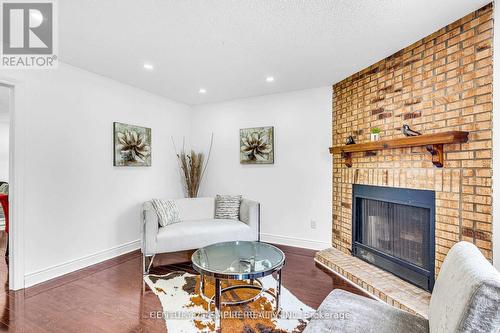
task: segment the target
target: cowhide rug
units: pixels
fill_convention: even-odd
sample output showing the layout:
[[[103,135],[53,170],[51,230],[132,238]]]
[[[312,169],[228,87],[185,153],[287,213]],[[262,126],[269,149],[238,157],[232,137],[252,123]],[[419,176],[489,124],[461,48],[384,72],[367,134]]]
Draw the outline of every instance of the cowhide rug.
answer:
[[[199,295],[200,276],[182,272],[175,272],[163,276],[149,275],[144,278],[145,282],[158,297],[161,303],[163,310],[160,315],[165,319],[167,331],[171,333],[214,332],[214,320],[209,314],[207,302]],[[282,310],[278,318],[274,314],[275,303],[273,297],[265,293],[253,302],[240,305],[223,306],[222,311],[224,315],[221,326],[224,333],[264,333],[302,332],[314,310],[297,299],[292,293],[282,286],[281,295],[281,306]],[[224,301],[249,298],[256,295],[259,291],[247,289],[238,289],[224,293],[222,299]],[[276,280],[270,275],[261,280],[265,288],[274,290],[276,286]],[[206,278],[205,293],[210,298],[214,293],[214,280]],[[228,281],[223,280],[222,288],[228,287]],[[244,283],[239,281],[230,281],[231,285]]]

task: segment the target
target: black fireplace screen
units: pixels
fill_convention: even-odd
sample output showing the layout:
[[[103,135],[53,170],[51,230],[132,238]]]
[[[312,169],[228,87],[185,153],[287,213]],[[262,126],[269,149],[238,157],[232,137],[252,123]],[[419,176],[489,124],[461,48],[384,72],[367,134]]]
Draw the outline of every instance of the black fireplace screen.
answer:
[[[431,290],[434,282],[434,213],[435,201],[434,192],[382,187],[355,185],[353,191],[354,206],[353,217],[353,254],[380,267],[393,273],[410,282],[427,290]]]

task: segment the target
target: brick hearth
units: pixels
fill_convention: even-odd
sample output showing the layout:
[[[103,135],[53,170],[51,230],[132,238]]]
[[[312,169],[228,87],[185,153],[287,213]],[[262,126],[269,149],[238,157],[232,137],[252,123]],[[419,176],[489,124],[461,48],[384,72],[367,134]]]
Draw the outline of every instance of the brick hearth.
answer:
[[[356,285],[376,298],[395,307],[421,316],[427,318],[429,302],[431,294],[399,278],[360,259],[353,257],[333,248],[317,252],[315,259],[318,263]]]

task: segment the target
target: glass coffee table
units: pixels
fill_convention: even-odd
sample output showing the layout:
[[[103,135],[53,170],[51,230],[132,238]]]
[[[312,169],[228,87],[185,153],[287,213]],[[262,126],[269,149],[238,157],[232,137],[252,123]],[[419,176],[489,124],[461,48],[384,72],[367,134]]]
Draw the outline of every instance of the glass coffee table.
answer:
[[[192,255],[192,261],[193,267],[200,275],[200,294],[209,304],[209,310],[213,301],[215,305],[215,324],[217,329],[220,329],[221,315],[221,305],[236,305],[250,302],[261,296],[264,292],[269,294],[275,298],[276,313],[279,313],[280,307],[281,279],[281,270],[285,263],[285,255],[281,250],[274,246],[266,243],[247,241],[236,241],[213,244],[197,250]],[[260,291],[252,298],[225,302],[221,301],[222,294],[235,289],[254,289]],[[258,279],[272,274],[277,272],[277,283],[275,291],[264,288],[263,283]],[[215,295],[209,298],[205,294],[205,279],[207,276],[215,278]],[[221,288],[221,280],[234,280],[247,281],[247,283]]]

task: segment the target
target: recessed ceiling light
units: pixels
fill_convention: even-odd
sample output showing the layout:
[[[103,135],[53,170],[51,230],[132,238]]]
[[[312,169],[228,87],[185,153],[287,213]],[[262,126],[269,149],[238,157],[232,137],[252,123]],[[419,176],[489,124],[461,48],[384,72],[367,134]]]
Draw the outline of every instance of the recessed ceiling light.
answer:
[[[145,63],[143,66],[145,70],[151,71],[155,68],[154,67],[153,65],[149,63]]]
[[[275,80],[273,76],[270,76],[266,77],[266,82],[274,82]]]
[[[199,93],[202,94],[206,94],[207,92],[207,90],[203,88],[201,88],[200,90],[199,88]]]

